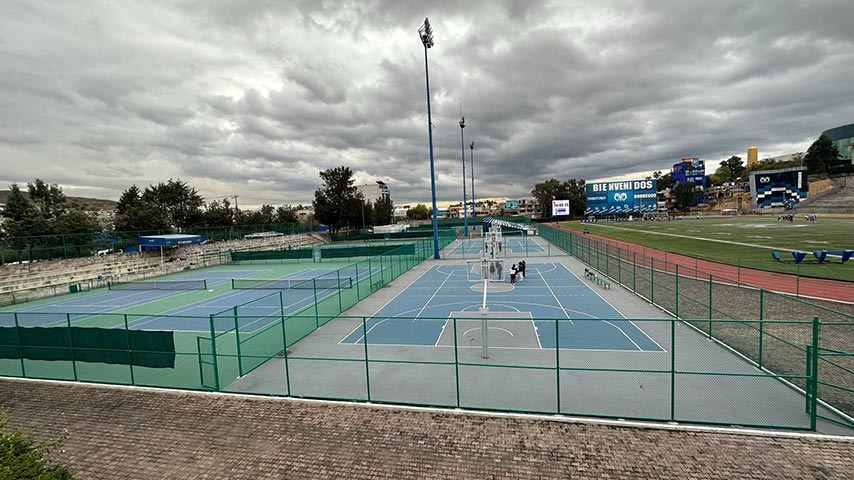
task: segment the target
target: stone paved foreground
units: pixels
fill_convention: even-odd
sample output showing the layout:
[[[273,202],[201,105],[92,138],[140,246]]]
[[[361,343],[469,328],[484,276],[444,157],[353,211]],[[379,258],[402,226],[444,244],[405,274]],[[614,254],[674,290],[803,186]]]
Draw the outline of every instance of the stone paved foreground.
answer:
[[[64,428],[71,434],[57,458],[81,479],[296,478],[402,479],[407,478],[509,478],[772,479],[854,479],[854,441],[685,431],[394,409],[246,397],[233,397],[182,392],[113,388],[93,385],[0,379],[0,408],[9,413],[11,426],[35,433],[42,438],[60,436]]]

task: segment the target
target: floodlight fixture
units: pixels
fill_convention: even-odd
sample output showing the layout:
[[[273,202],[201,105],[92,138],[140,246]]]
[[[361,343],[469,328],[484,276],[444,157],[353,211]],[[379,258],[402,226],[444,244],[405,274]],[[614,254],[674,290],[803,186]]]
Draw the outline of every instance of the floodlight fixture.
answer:
[[[433,36],[433,32],[429,22],[429,18],[425,18],[425,20],[423,24],[418,30],[421,40],[425,48],[430,48],[434,46]]]

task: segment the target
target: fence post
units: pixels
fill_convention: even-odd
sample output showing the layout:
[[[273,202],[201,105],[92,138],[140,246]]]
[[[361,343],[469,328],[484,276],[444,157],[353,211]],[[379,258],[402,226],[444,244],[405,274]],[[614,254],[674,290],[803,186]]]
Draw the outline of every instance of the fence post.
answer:
[[[712,335],[712,329],[713,307],[713,278],[712,274],[709,274],[709,283],[708,306],[709,317],[708,332],[708,336],[711,337]]]
[[[817,417],[817,399],[819,378],[818,351],[820,347],[819,336],[820,331],[819,316],[814,316],[812,324],[812,360],[811,358],[812,370],[811,374],[812,380],[812,392],[810,400],[811,404],[810,430],[815,431],[816,429]]]
[[[210,314],[209,319],[211,339],[211,351],[213,359],[213,367],[215,379],[215,383],[214,383],[216,391],[220,391],[220,386],[218,372],[218,360],[216,348],[216,336],[214,324],[214,314]]]
[[[679,264],[675,264],[675,312],[676,318],[679,318]]]
[[[671,319],[671,366],[670,373],[671,377],[670,406],[670,421],[675,421],[675,328],[676,318]]]
[[[20,334],[20,327],[18,319],[18,314],[16,311],[13,315],[14,319],[17,342],[19,349],[21,369],[22,378],[26,378],[25,366],[25,362],[23,352],[23,347],[21,343]]]
[[[287,392],[287,396],[291,396],[291,391],[289,373],[288,346],[286,332],[286,322],[284,314],[283,305],[283,292],[279,291],[280,306],[282,314],[280,316],[282,328],[283,350],[285,370],[286,386]]]
[[[319,318],[318,301],[317,290],[316,279],[312,279],[313,288],[314,302],[315,318],[316,328],[319,328]]]
[[[808,415],[812,413],[812,404],[811,400],[812,390],[812,384],[813,380],[812,375],[813,370],[812,367],[812,345],[808,344],[806,347],[806,362],[805,375],[806,379],[805,392],[805,411]]]
[[[763,307],[765,300],[765,290],[760,288],[759,291],[759,368],[762,368],[762,338],[765,327],[765,322],[763,322]]]
[[[241,346],[239,328],[238,311],[238,307],[234,305],[233,310],[233,318],[235,331],[236,345],[236,351],[238,359],[238,366],[239,376],[242,377],[243,375],[242,359],[241,350]]]
[[[359,261],[354,264],[355,266],[355,277],[357,296],[357,301],[363,300],[362,299],[360,295],[360,289],[359,285],[360,281],[358,266]]]
[[[76,366],[76,358],[71,325],[70,313],[66,313],[66,322],[68,330],[69,347],[70,347],[72,367],[73,373],[74,381],[78,381],[78,376]]]
[[[131,385],[135,385],[134,373],[133,364],[133,350],[131,349],[129,328],[128,323],[128,315],[123,313],[124,324],[126,335],[127,348],[129,364],[130,378]]]
[[[336,270],[338,298],[339,308],[339,313],[343,312],[342,297],[341,279],[340,274],[340,269]]]
[[[363,338],[365,360],[366,380],[366,387],[367,401],[370,402],[371,400],[370,387],[370,373],[369,366],[368,345],[368,341],[366,325],[366,318],[362,316]]]
[[[654,257],[650,257],[650,269],[651,273],[650,284],[651,282],[650,289],[650,300],[653,305],[655,304],[654,297],[654,269],[655,271],[654,262]]]
[[[637,293],[636,282],[636,252],[632,251],[632,291],[636,293]]]
[[[556,372],[556,387],[557,413],[561,415],[561,401],[560,388],[561,390],[560,371],[559,336],[559,320],[555,317],[555,350]]]
[[[459,408],[461,407],[460,400],[460,392],[459,369],[458,344],[457,329],[457,322],[456,318],[453,318],[454,349],[455,380],[456,396],[456,407]]]
[[[621,279],[621,268],[622,270],[621,263],[621,254],[620,247],[617,247],[617,269],[618,267],[617,274],[617,282],[622,284]]]

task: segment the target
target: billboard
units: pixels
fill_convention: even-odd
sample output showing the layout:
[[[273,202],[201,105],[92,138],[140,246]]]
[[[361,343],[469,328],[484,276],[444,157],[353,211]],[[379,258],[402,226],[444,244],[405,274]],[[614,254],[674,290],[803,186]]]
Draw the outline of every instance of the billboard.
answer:
[[[785,169],[753,172],[750,177],[751,193],[753,208],[791,207],[795,204],[807,198],[808,192],[807,169],[799,167]]]
[[[569,200],[552,200],[552,216],[562,216],[569,215],[570,211],[569,207],[570,205]]]
[[[630,180],[625,181],[586,183],[586,204],[585,215],[592,215],[626,214],[640,212],[657,212],[656,180]]]

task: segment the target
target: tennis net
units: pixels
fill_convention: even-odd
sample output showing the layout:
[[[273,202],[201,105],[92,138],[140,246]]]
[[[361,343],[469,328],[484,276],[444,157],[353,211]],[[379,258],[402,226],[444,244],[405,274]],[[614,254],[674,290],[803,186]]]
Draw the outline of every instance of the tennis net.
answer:
[[[115,282],[109,282],[107,287],[111,290],[171,290],[175,291],[194,290],[207,290],[207,284],[204,278],[199,280],[181,280],[159,281],[137,281]]]
[[[268,289],[273,290],[298,289],[337,289],[352,288],[353,282],[352,277],[343,277],[339,278],[300,278],[278,279],[232,279],[232,289],[257,289],[264,290]]]

